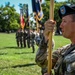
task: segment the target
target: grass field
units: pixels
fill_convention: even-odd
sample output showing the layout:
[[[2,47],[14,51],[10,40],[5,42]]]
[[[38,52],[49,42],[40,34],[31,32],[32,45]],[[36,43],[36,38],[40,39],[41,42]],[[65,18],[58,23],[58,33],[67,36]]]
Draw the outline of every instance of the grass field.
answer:
[[[17,48],[15,36],[15,33],[8,34],[4,33],[0,33],[0,75],[41,75],[41,74],[40,70],[41,71],[40,67],[36,65],[35,61],[35,57],[37,50],[38,47],[36,46],[35,45],[36,49],[35,53],[32,53],[32,49],[30,48],[24,48],[20,49],[22,48]],[[70,43],[70,41],[66,39],[61,36],[54,36],[55,42],[56,46],[55,44],[55,49],[58,49],[56,48],[61,47],[66,44]]]

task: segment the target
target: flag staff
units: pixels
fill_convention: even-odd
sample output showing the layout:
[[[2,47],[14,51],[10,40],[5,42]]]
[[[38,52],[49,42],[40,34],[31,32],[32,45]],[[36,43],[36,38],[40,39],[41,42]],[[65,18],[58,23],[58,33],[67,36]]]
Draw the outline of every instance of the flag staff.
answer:
[[[49,52],[48,57],[48,74],[51,74],[52,70],[52,36],[53,32],[51,32],[50,31],[49,36],[48,49],[48,54]],[[50,0],[50,13],[49,17],[50,15],[50,20],[53,20],[54,18],[54,0]]]
[[[37,32],[39,32],[39,28],[37,27],[39,27],[37,18],[36,20],[37,30]]]

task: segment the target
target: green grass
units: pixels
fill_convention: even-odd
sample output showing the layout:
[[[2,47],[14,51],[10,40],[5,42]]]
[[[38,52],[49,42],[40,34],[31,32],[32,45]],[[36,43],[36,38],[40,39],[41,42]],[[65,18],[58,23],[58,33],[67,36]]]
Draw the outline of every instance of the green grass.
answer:
[[[35,61],[35,57],[37,50],[38,47],[36,45],[36,49],[35,53],[32,53],[32,49],[30,48],[24,48],[20,49],[22,48],[17,48],[16,42],[15,35],[14,33],[8,34],[4,33],[0,33],[0,75],[41,75],[41,71],[40,67],[36,65]],[[55,49],[57,49],[57,48],[69,43],[70,43],[70,41],[66,39],[65,39],[61,36],[54,36],[55,41],[56,45],[55,44]]]

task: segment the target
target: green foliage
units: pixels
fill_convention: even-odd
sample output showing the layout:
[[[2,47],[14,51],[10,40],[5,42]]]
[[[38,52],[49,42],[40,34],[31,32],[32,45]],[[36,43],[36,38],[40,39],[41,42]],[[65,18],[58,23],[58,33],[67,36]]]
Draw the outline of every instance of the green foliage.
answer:
[[[15,23],[15,20],[17,20],[16,23],[18,23],[13,26],[15,26],[13,30],[17,28],[16,27],[18,28],[19,27],[15,25],[19,25],[20,21],[19,22],[20,17],[19,13],[17,13],[14,7],[15,6],[10,6],[10,2],[9,2],[4,5],[6,6],[1,6],[0,9],[0,31],[12,30],[10,29],[12,29],[12,25],[11,27],[12,23]]]
[[[50,0],[45,0],[45,2],[46,3],[42,4],[42,7],[44,15],[44,19],[43,20],[44,22],[49,19],[49,17],[50,13],[49,15],[50,9]],[[58,14],[58,10],[61,5],[66,4],[66,2],[55,2],[54,5],[54,19],[58,22],[60,22],[60,19]]]
[[[12,31],[13,29],[17,30],[17,28],[20,28],[20,24],[16,23],[18,22],[14,22],[9,25],[12,27],[10,27]]]

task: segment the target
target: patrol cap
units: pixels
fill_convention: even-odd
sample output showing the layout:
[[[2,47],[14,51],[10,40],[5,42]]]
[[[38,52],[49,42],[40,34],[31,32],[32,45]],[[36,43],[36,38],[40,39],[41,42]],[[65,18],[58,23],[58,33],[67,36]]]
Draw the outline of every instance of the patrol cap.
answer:
[[[58,11],[59,15],[60,18],[64,17],[64,16],[72,14],[75,14],[75,5],[62,5],[59,9]]]

